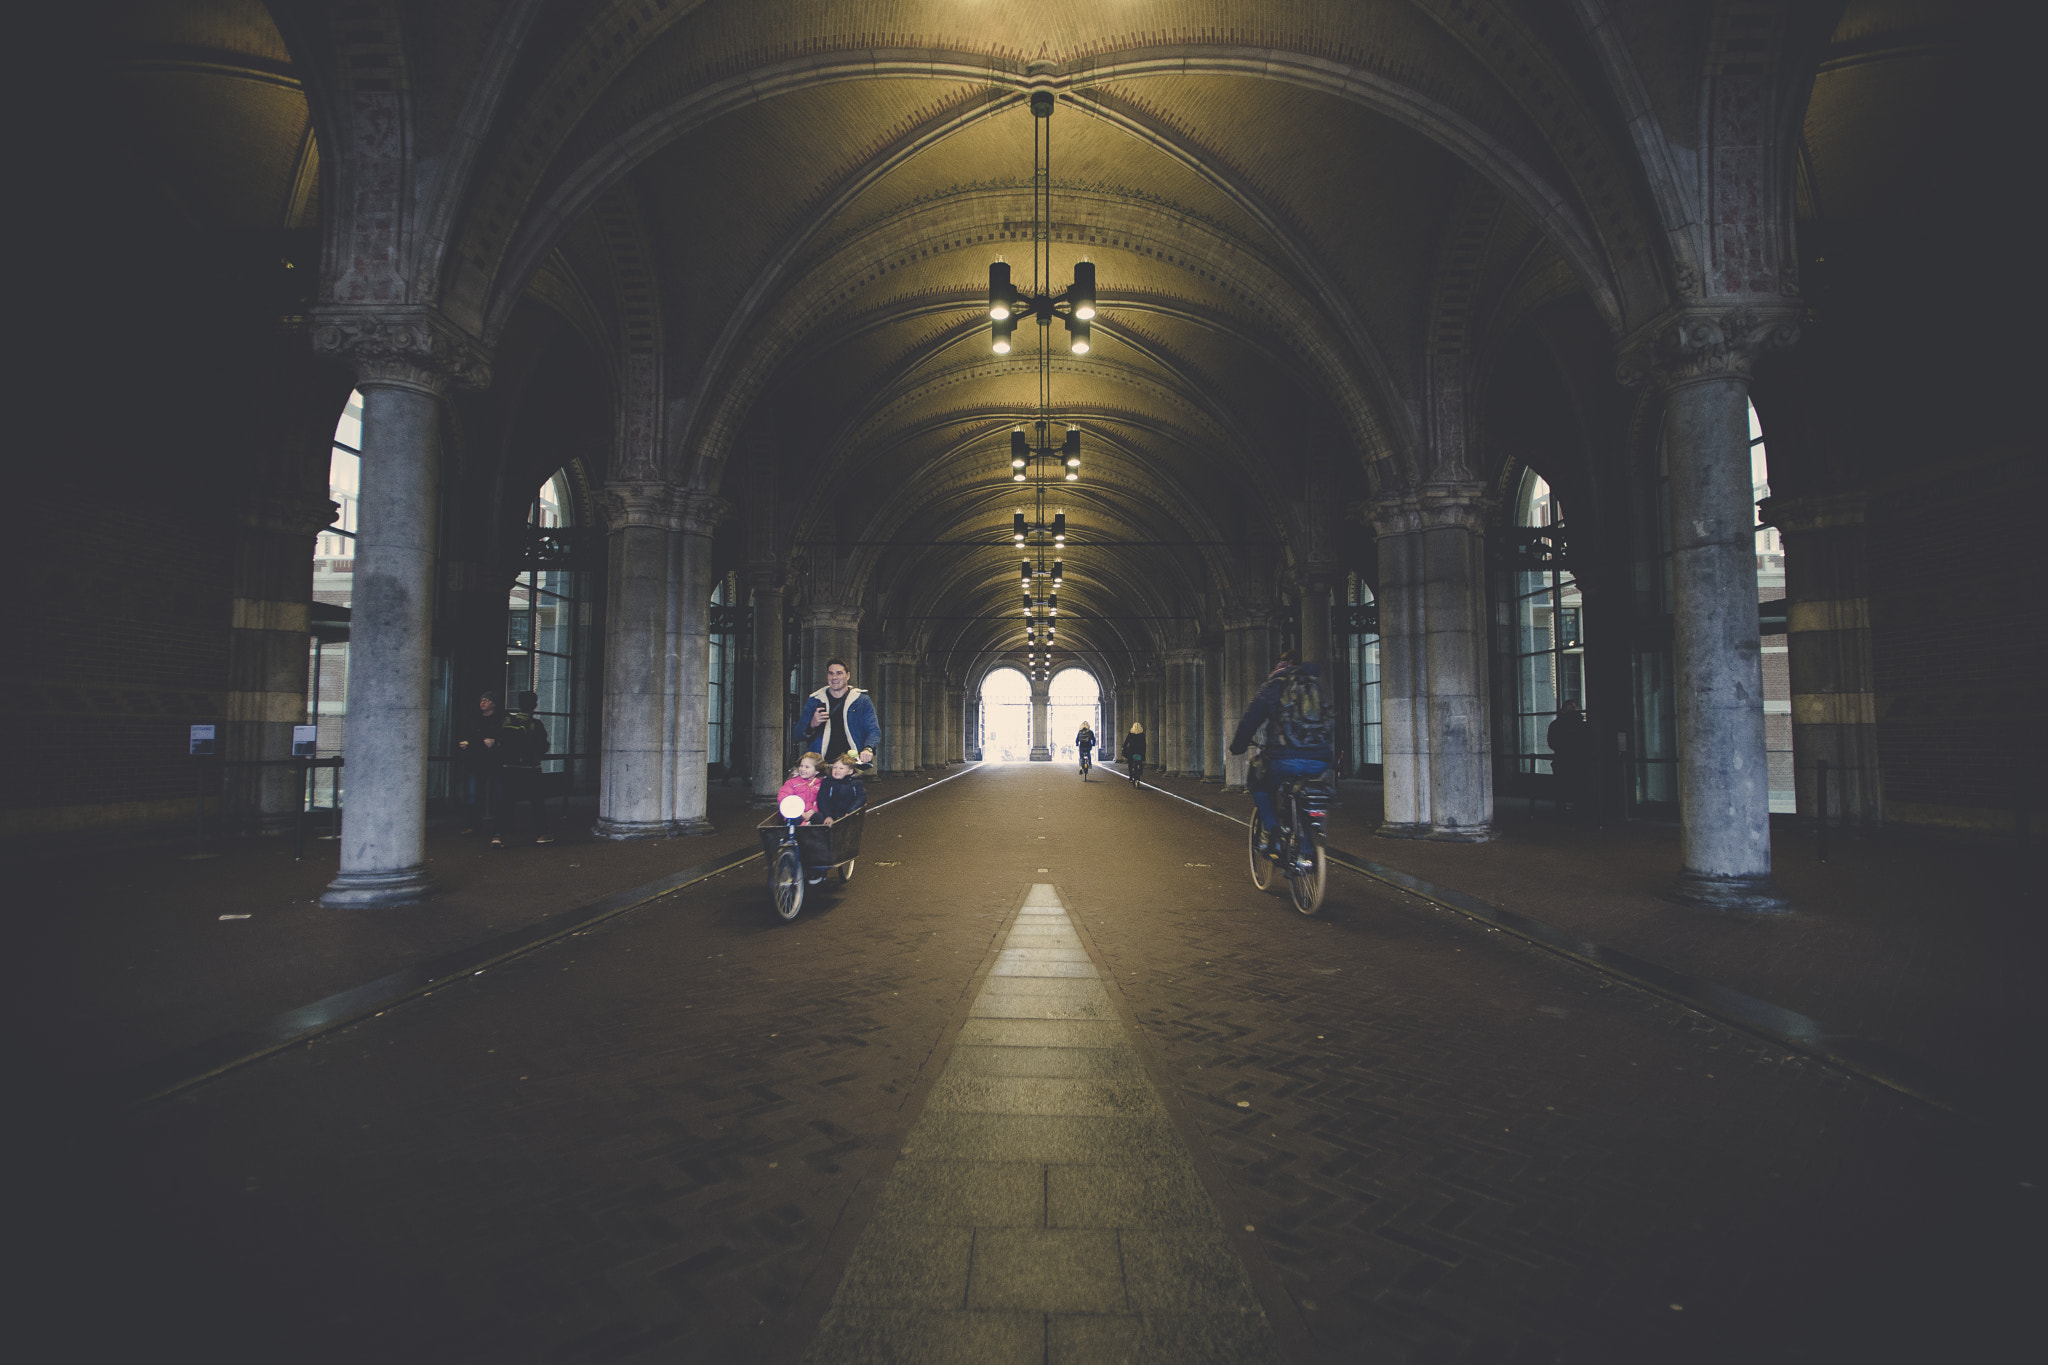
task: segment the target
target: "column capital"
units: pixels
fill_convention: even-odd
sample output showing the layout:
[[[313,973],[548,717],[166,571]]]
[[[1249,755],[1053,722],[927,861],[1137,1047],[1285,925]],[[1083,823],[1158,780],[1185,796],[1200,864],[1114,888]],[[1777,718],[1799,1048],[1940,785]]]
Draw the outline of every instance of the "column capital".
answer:
[[[1224,610],[1218,613],[1218,619],[1224,630],[1231,631],[1254,629],[1273,629],[1279,624],[1279,616],[1270,606],[1237,607]]]
[[[491,381],[489,357],[480,344],[434,309],[418,305],[376,308],[326,307],[315,310],[311,341],[315,352],[345,361],[353,367],[358,387],[383,385],[412,388],[440,396],[453,387],[483,388]]]
[[[879,666],[914,666],[919,662],[921,657],[917,651],[911,650],[878,651],[873,657]]]
[[[1383,538],[1451,526],[1477,534],[1483,531],[1495,503],[1486,485],[1474,482],[1427,483],[1416,489],[1383,495],[1371,505],[1369,520],[1376,536]]]
[[[1864,525],[1870,496],[1868,492],[1852,492],[1803,498],[1780,496],[1768,497],[1757,504],[1761,524],[1777,527],[1782,533],[1794,535],[1811,531]]]
[[[1343,575],[1336,565],[1326,562],[1314,562],[1295,569],[1292,576],[1297,589],[1306,595],[1321,592],[1326,594],[1333,591]]]
[[[787,582],[786,577],[779,566],[772,564],[752,564],[745,569],[745,581],[753,592],[771,592],[780,593],[786,590]]]
[[[1757,357],[1768,350],[1789,348],[1799,340],[1799,326],[1792,310],[1742,308],[1689,308],[1672,311],[1640,329],[1617,348],[1617,381],[1630,387],[1648,384],[1662,391],[1697,383],[1734,379],[1748,381]]]
[[[679,529],[687,534],[709,536],[734,510],[733,502],[718,495],[698,490],[686,490],[679,494],[678,503]]]
[[[631,528],[671,529],[675,524],[677,499],[680,490],[665,481],[627,481],[606,482],[600,489],[595,500],[599,514],[608,530],[616,532]]]
[[[238,521],[244,528],[281,535],[312,536],[331,525],[339,511],[339,504],[322,495],[286,491],[258,490],[249,494],[238,511]]]
[[[857,629],[864,614],[864,609],[857,606],[846,606],[834,604],[820,604],[805,607],[802,616],[803,627],[811,629]]]
[[[1204,662],[1206,658],[1205,652],[1197,648],[1177,648],[1165,652],[1164,657],[1167,663],[1182,665],[1198,664]]]

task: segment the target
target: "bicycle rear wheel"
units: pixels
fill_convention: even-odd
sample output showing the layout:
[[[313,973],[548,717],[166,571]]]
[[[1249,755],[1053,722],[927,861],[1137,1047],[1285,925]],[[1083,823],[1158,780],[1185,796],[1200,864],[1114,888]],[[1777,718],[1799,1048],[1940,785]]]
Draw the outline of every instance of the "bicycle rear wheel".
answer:
[[[783,848],[778,853],[770,871],[769,884],[772,902],[778,918],[784,921],[794,920],[800,912],[804,900],[805,886],[803,870],[796,848]]]
[[[1252,880],[1255,887],[1263,892],[1271,889],[1275,873],[1275,864],[1260,849],[1261,820],[1255,812],[1248,826],[1249,844],[1249,862]]]
[[[1327,884],[1327,859],[1323,839],[1313,834],[1301,834],[1300,810],[1294,809],[1296,834],[1290,839],[1286,855],[1286,869],[1291,900],[1297,911],[1306,916],[1316,914],[1322,904]]]

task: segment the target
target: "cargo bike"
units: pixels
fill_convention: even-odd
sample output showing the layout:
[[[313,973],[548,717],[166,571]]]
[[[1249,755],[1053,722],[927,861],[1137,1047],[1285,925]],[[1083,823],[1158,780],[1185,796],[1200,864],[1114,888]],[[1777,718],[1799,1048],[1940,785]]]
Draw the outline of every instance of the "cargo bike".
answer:
[[[865,804],[836,819],[831,826],[806,824],[802,798],[785,796],[777,812],[757,827],[767,865],[768,894],[778,919],[793,921],[802,910],[810,876],[825,877],[836,871],[842,883],[852,880],[859,851],[865,812]]]

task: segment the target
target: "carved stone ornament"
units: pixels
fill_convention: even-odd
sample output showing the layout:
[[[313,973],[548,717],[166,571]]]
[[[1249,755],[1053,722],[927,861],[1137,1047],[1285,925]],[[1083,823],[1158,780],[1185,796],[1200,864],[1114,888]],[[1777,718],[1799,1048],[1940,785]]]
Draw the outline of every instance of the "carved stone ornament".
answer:
[[[1869,493],[1854,492],[1803,498],[1779,496],[1768,497],[1757,504],[1761,523],[1776,527],[1789,536],[1807,532],[1865,525]]]
[[[350,362],[359,385],[396,384],[442,393],[450,387],[483,388],[491,381],[487,353],[471,338],[443,318],[437,311],[423,308],[364,310],[326,308],[316,311],[311,340],[314,351]]]
[[[1279,622],[1278,616],[1270,607],[1252,608],[1239,607],[1220,612],[1218,620],[1226,631],[1275,628]]]
[[[1381,539],[1446,527],[1457,527],[1479,535],[1483,530],[1494,503],[1486,484],[1474,482],[1424,484],[1416,491],[1383,495],[1372,506],[1369,519],[1376,536]]]
[[[629,528],[670,529],[675,523],[679,489],[665,482],[622,481],[606,483],[599,491],[595,500],[599,515],[609,531],[616,532]]]
[[[1766,350],[1788,348],[1798,342],[1799,329],[1793,313],[1742,308],[1714,311],[1684,311],[1658,321],[1621,347],[1617,365],[1617,380],[1627,387],[1648,384],[1667,389],[1694,383],[1736,378],[1748,380],[1756,358]]]
[[[239,523],[246,528],[268,533],[297,537],[310,537],[330,526],[340,511],[339,504],[322,495],[275,491],[257,491],[249,494],[238,514]]]
[[[858,606],[816,605],[803,610],[802,625],[808,629],[831,629],[852,630],[857,629],[864,615],[864,609]]]
[[[687,534],[709,536],[734,510],[734,504],[729,500],[714,494],[692,490],[682,495],[680,528]]]

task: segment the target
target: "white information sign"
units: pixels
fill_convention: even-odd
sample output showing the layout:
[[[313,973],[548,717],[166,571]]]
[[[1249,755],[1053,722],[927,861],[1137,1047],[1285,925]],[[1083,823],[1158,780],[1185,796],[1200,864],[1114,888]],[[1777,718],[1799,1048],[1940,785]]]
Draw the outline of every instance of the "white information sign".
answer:
[[[316,757],[318,730],[317,724],[295,724],[293,728],[292,745],[292,756],[304,758]]]
[[[190,726],[189,754],[194,756],[211,755],[215,753],[216,727],[212,724],[194,724]]]

